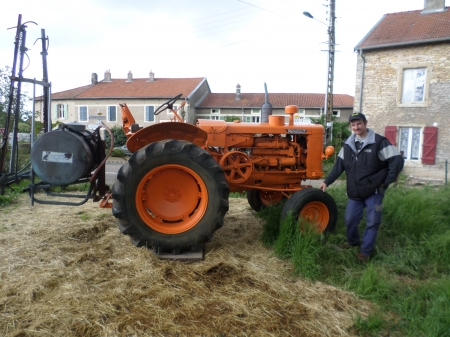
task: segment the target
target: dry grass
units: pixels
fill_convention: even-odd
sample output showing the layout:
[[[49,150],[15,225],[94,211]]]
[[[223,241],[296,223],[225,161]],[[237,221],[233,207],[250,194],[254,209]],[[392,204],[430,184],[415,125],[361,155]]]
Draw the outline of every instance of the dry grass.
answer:
[[[230,199],[230,212],[226,215],[225,225],[205,247],[205,261],[191,264],[159,260],[151,251],[134,247],[116,227],[116,222],[108,210],[99,209],[97,204],[90,202],[80,207],[38,205],[31,207],[25,195],[16,204],[0,209],[0,337],[16,336],[213,336],[351,336],[352,317],[358,314],[366,316],[370,309],[369,305],[351,294],[327,285],[300,280],[290,276],[290,265],[273,256],[272,252],[260,243],[261,226],[244,199]]]

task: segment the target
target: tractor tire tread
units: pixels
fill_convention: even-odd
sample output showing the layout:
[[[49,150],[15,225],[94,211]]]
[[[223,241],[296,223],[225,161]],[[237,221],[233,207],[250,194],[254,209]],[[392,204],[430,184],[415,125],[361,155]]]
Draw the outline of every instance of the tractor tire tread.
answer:
[[[223,225],[223,219],[229,208],[228,198],[229,188],[222,169],[209,153],[192,143],[179,140],[165,140],[152,143],[134,153],[129,159],[119,170],[112,189],[113,202],[112,213],[118,220],[119,230],[124,234],[130,236],[130,241],[137,247],[146,246],[160,252],[167,251],[190,250],[211,239],[215,231]],[[172,235],[162,235],[148,227],[139,216],[135,208],[135,190],[139,181],[144,173],[159,165],[170,164],[172,159],[177,157],[177,163],[188,167],[193,165],[201,170],[202,180],[207,180],[210,201],[205,215],[195,227],[183,233]],[[216,209],[208,210],[210,206]],[[200,228],[193,231],[196,227]]]

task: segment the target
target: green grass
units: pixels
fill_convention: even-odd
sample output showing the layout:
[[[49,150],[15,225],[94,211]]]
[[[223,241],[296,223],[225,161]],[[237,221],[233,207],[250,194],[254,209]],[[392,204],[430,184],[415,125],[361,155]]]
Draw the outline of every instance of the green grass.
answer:
[[[85,182],[84,183],[74,184],[73,185],[61,186],[51,188],[51,191],[55,193],[60,193],[79,192],[86,192],[89,190],[90,184],[91,183]]]
[[[80,219],[84,221],[85,221],[89,220],[92,216],[90,214],[83,212],[79,212],[76,214],[78,214]]]
[[[23,193],[23,190],[29,186],[30,182],[27,178],[18,183],[12,184],[9,186],[5,187],[5,191],[4,195],[0,195],[0,207],[7,206],[15,202],[19,195]],[[52,188],[51,191],[55,193],[60,193],[83,192],[87,192],[89,188],[90,184],[86,182],[84,183],[65,186],[61,186]]]
[[[282,205],[265,209],[257,214],[264,220],[262,240],[265,244],[271,246],[280,258],[291,260],[296,275],[334,285],[355,293],[362,298],[374,302],[376,308],[369,316],[364,318],[359,316],[354,318],[354,329],[362,336],[450,336],[450,187],[388,188],[384,202],[383,221],[379,232],[375,253],[367,265],[362,265],[356,262],[357,248],[346,250],[337,250],[336,245],[346,241],[345,226],[343,217],[347,200],[345,190],[345,183],[326,189],[334,198],[338,206],[339,216],[335,232],[326,236],[320,235],[308,229],[307,224],[296,224],[291,221],[279,222]],[[360,226],[361,234],[366,223],[364,217]]]
[[[0,207],[6,206],[12,204],[18,197],[23,191],[23,189],[27,187],[29,183],[29,181],[27,180],[23,180],[17,184],[13,184],[9,186],[5,187],[5,192],[2,196],[0,193]]]

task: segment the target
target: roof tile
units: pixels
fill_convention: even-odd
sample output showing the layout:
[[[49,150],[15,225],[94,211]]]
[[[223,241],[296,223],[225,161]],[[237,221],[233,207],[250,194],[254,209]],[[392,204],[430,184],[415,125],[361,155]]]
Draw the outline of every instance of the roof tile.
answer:
[[[131,82],[127,82],[126,79],[113,79],[109,82],[100,81],[95,84],[77,88],[52,94],[52,99],[84,99],[127,98],[171,98],[181,93],[186,97],[206,78],[155,78],[154,82],[149,82],[148,79],[135,79]]]
[[[362,40],[354,49],[372,49],[398,45],[424,43],[442,40],[450,41],[450,12],[447,6],[443,11],[427,13],[423,13],[422,10],[385,14],[382,18]]]
[[[236,93],[210,93],[198,107],[203,108],[223,108],[227,107],[232,108],[260,108],[265,102],[265,94],[261,93],[241,93],[241,100],[236,100]],[[325,94],[309,93],[269,93],[268,100],[274,108],[283,108],[288,105],[296,105],[301,108],[320,108],[324,106],[325,98]],[[346,107],[353,108],[354,97],[344,94],[333,94],[333,106],[342,108]]]

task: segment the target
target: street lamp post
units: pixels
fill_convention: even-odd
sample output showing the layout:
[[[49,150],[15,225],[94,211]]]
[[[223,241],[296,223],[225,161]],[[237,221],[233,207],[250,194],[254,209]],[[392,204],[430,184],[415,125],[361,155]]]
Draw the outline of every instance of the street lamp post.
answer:
[[[327,86],[324,105],[324,110],[325,116],[324,121],[326,133],[325,136],[325,145],[332,141],[332,130],[333,124],[332,120],[333,114],[333,92],[334,70],[335,46],[335,0],[330,0],[329,21],[328,30],[327,28],[328,36],[328,55]],[[316,19],[308,12],[302,12],[307,17],[313,19],[325,25],[327,25],[321,21]]]

